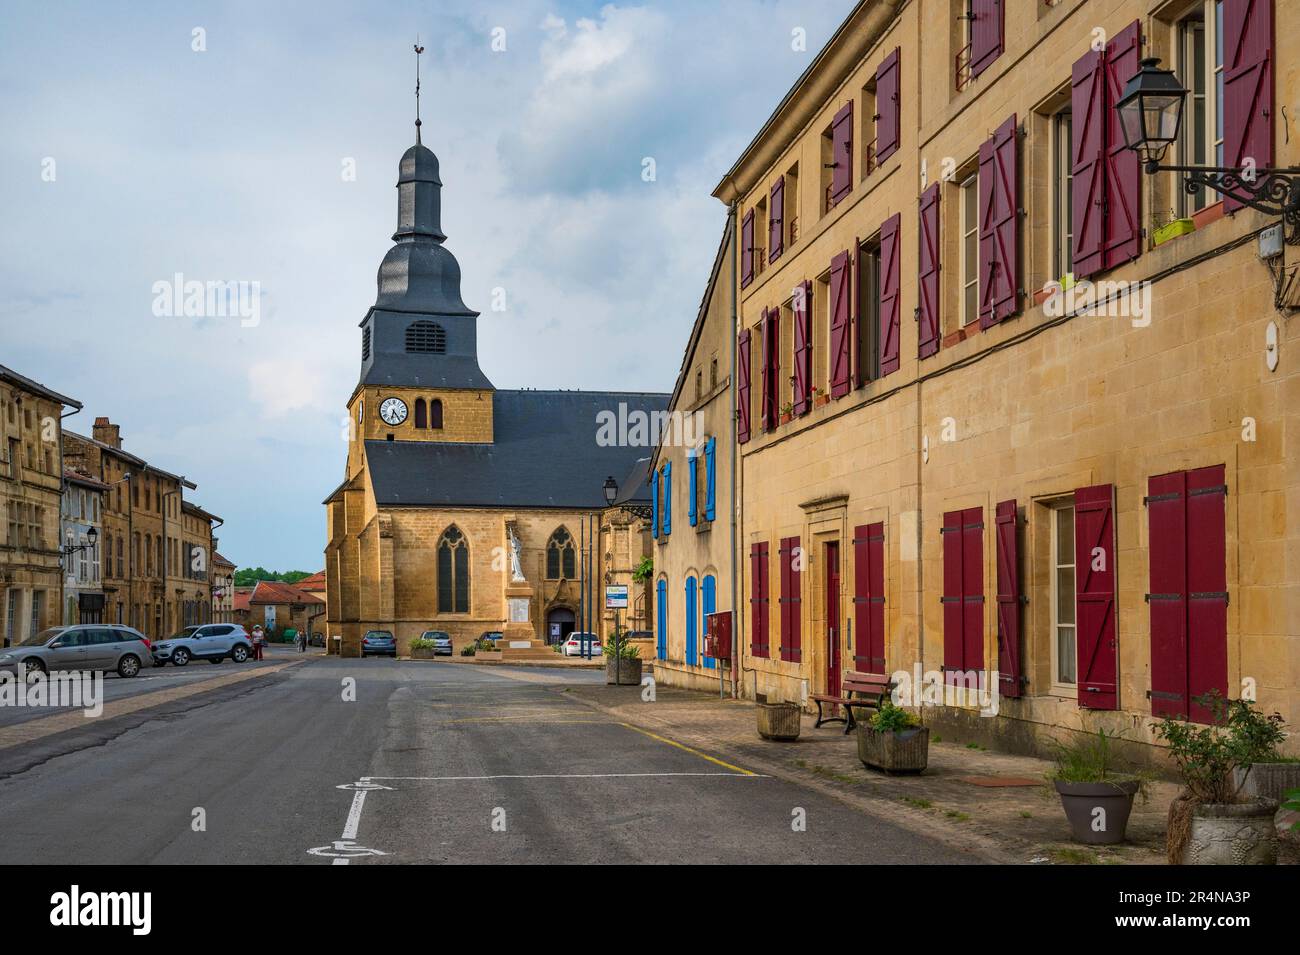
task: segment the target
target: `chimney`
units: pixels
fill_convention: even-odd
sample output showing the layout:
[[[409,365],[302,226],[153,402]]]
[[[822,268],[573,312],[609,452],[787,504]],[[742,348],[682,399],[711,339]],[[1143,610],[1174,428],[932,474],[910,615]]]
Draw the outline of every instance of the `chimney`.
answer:
[[[108,417],[97,417],[94,422],[92,435],[95,440],[116,449],[121,449],[120,427],[116,424],[112,424]]]

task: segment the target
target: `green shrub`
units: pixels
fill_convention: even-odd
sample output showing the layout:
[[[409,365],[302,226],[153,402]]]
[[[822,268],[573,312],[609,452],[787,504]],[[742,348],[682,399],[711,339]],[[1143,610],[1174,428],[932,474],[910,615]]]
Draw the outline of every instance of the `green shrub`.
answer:
[[[880,709],[871,716],[868,722],[872,728],[880,732],[894,732],[919,726],[919,718],[888,700],[883,700]]]
[[[422,638],[416,638],[411,641],[410,646],[410,650],[433,650],[436,646],[435,641]]]
[[[1210,710],[1214,725],[1201,725],[1166,717],[1156,728],[1156,733],[1168,743],[1170,754],[1194,800],[1204,803],[1235,803],[1239,788],[1233,778],[1233,769],[1253,763],[1278,761],[1278,747],[1285,738],[1281,714],[1264,715],[1248,700],[1225,700],[1216,689],[1193,700]]]

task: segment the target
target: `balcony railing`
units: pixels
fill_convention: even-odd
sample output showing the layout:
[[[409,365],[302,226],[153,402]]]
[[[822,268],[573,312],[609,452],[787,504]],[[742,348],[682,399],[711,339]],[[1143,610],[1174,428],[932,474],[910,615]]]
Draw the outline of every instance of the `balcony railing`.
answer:
[[[793,245],[798,240],[799,232],[799,220],[797,216],[791,217],[789,227],[789,244]]]
[[[876,140],[874,139],[865,145],[863,156],[863,177],[870,175],[878,166],[876,159]]]
[[[957,91],[962,91],[971,79],[971,46],[969,43],[958,51],[954,59],[955,81],[955,87]]]

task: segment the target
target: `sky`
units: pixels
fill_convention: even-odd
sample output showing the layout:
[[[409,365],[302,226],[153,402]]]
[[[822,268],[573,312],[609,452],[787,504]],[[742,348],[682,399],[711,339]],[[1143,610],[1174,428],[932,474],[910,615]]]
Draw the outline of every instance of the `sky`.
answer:
[[[199,485],[187,498],[224,517],[219,549],[239,566],[315,570],[323,564],[326,495],[343,479],[347,403],[359,374],[359,323],[374,300],[376,271],[395,227],[397,160],[414,139],[414,39],[423,44],[422,141],[440,157],[445,243],[461,264],[463,299],[478,312],[479,365],[498,388],[671,391],[725,222],[725,209],[710,193],[852,6],[851,0],[595,3],[329,2],[5,2],[0,35],[0,362],[85,404],[65,426],[85,434],[99,415],[120,425],[125,449]],[[240,282],[257,291],[256,317],[192,315],[160,306],[155,283],[174,284],[177,273],[186,281]],[[497,288],[506,308],[490,309]]]

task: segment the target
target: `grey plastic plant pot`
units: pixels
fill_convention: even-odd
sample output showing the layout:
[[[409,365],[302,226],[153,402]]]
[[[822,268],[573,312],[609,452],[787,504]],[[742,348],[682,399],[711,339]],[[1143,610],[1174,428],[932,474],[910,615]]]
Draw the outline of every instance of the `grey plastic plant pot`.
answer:
[[[1119,779],[1108,782],[1069,782],[1054,780],[1054,787],[1059,794],[1075,841],[1090,845],[1108,845],[1123,842],[1134,798],[1140,786],[1138,779]]]

